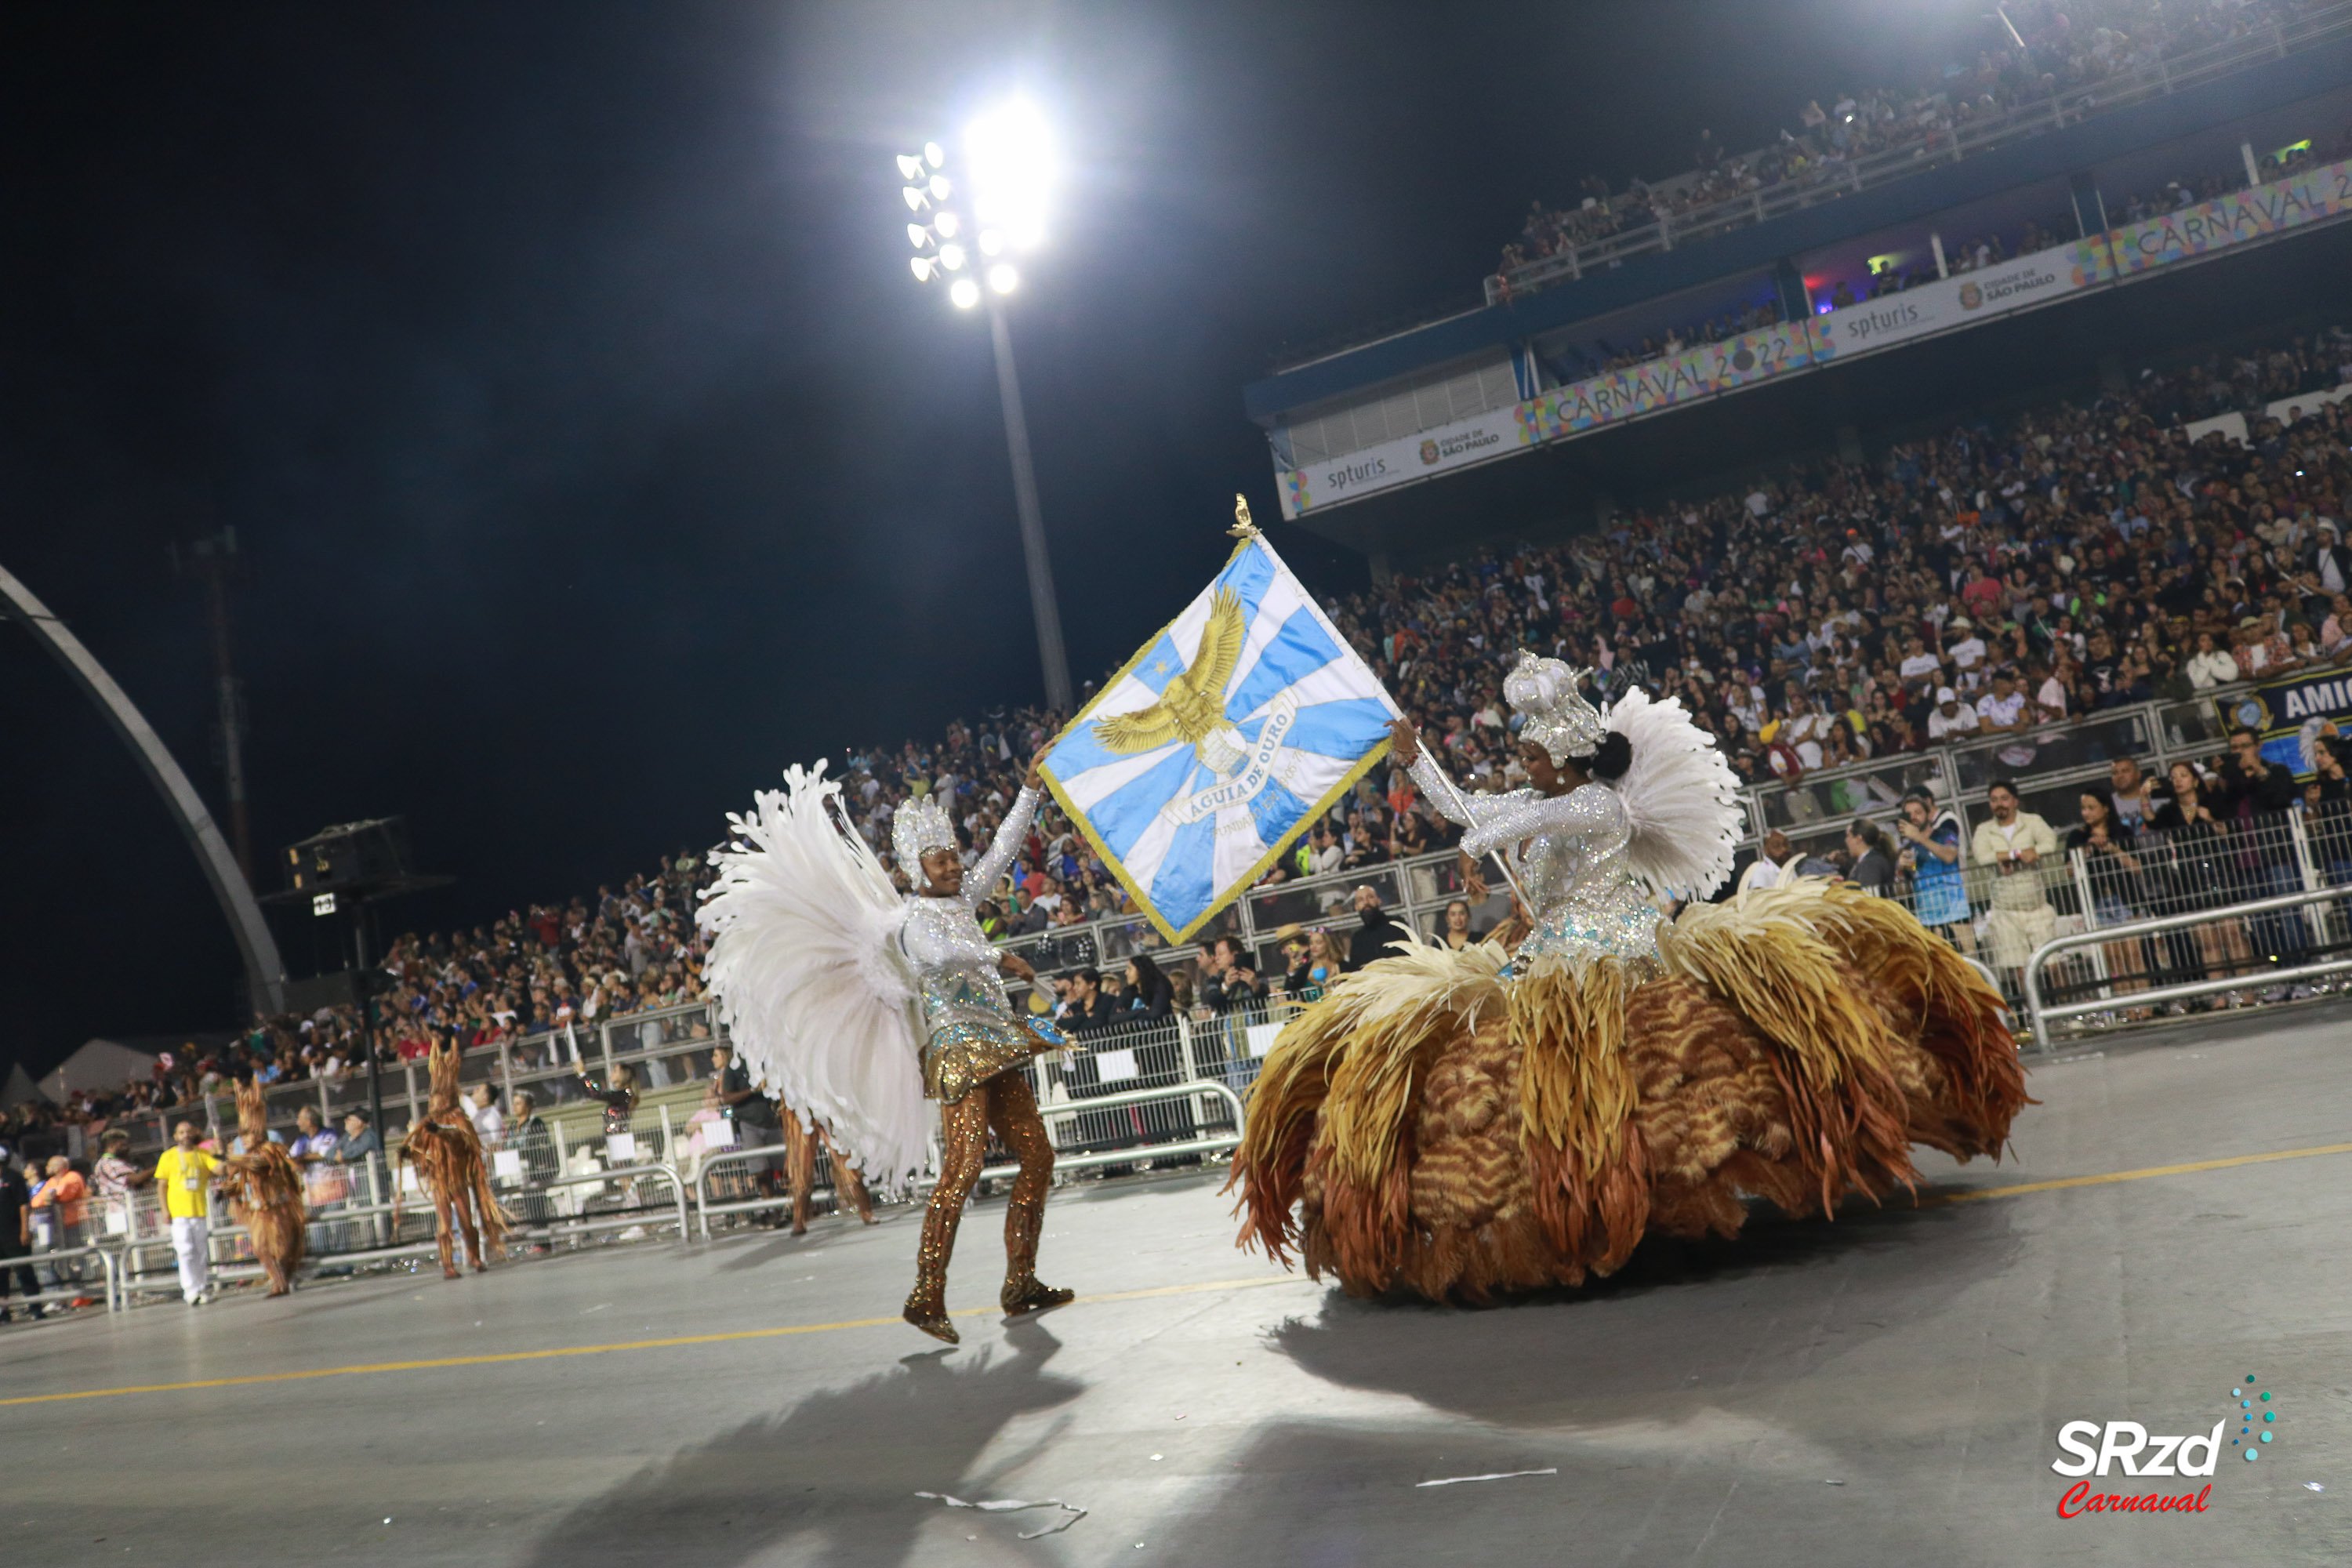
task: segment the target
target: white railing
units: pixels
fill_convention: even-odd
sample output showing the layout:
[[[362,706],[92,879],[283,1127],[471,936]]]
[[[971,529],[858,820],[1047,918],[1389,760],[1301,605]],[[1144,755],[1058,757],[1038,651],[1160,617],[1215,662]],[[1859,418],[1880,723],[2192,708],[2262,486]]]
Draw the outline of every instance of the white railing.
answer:
[[[2081,1016],[2131,1005],[2145,1005],[2206,997],[2224,993],[2294,984],[2352,973],[2352,957],[2321,957],[2300,963],[2275,964],[2223,976],[2166,984],[2087,1000],[2053,1004],[2042,1000],[2041,975],[2051,960],[2073,951],[2123,942],[2135,942],[2179,932],[2204,931],[2257,921],[2265,916],[2313,910],[2323,904],[2352,900],[2352,882],[2340,886],[2249,900],[2211,909],[2143,920],[2054,938],[2033,951],[2023,968],[2024,1006],[2036,1048],[2050,1050],[2049,1020]]]

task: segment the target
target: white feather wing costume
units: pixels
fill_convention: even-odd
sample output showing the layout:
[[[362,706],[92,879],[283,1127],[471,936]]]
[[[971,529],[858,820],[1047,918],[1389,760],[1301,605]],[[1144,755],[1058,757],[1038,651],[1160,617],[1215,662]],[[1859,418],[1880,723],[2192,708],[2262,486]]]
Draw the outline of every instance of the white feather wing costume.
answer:
[[[1631,747],[1631,766],[1613,785],[1629,818],[1628,869],[1654,893],[1672,892],[1692,900],[1705,899],[1729,876],[1746,813],[1738,801],[1737,778],[1712,737],[1692,721],[1676,698],[1659,701],[1634,689],[1612,704],[1606,713],[1606,727],[1625,736]]]
[[[788,768],[783,791],[759,791],[752,814],[730,816],[731,842],[712,855],[719,874],[697,918],[712,938],[703,974],[750,1079],[788,1108],[812,1115],[829,1131],[836,1147],[877,1185],[894,1186],[925,1163],[934,1120],[923,1094],[911,982],[897,952],[905,904],[869,847],[839,816],[840,784],[824,779],[822,760],[814,769]]]

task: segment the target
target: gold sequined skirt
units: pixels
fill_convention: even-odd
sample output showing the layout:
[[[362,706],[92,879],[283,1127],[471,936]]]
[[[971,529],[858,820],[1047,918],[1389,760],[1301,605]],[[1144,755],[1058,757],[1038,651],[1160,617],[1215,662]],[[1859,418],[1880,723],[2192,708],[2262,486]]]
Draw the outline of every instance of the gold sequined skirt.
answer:
[[[950,1105],[958,1102],[975,1086],[1017,1066],[1040,1052],[1061,1047],[1024,1023],[993,1019],[985,1022],[960,1020],[934,1030],[925,1047],[922,1058],[926,1097]]]

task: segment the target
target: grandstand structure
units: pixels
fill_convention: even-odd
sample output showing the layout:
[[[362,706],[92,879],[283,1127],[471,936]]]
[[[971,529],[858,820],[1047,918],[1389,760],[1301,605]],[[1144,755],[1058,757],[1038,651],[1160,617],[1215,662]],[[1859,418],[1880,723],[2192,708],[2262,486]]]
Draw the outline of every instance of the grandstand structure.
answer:
[[[1728,200],[1659,215],[1489,276],[1482,304],[1293,358],[1244,390],[1244,412],[1265,430],[1285,517],[1369,557],[1374,577],[1493,535],[1559,536],[1633,504],[1717,488],[1786,457],[1832,451],[1853,460],[1927,420],[2028,388],[2095,388],[2133,363],[2283,326],[2282,299],[2318,300],[2352,262],[2352,4],[2336,4],[2116,73],[2099,82]],[[1693,342],[1689,324],[1730,318],[1767,324],[1714,342]]]

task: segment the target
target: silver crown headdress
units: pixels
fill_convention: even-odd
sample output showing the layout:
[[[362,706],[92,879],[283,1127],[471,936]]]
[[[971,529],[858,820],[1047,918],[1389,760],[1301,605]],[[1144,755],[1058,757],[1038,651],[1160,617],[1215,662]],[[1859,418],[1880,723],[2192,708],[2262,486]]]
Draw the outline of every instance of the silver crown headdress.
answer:
[[[1602,714],[1580,695],[1580,685],[1591,671],[1522,650],[1518,662],[1504,680],[1504,695],[1514,710],[1524,716],[1520,737],[1539,743],[1556,765],[1572,757],[1590,757],[1596,753],[1607,731]]]
[[[933,849],[959,850],[953,826],[947,814],[934,797],[927,795],[919,799],[911,798],[898,807],[893,820],[892,837],[893,851],[899,869],[908,877],[910,886],[919,891],[929,883],[921,865],[921,854]]]

